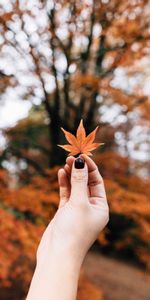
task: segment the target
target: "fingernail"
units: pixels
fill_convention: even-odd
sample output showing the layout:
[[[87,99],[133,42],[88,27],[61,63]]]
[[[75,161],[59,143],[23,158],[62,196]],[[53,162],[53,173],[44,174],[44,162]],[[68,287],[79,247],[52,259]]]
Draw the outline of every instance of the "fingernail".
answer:
[[[85,161],[81,158],[79,157],[75,159],[75,168],[78,169],[83,169],[85,164]]]

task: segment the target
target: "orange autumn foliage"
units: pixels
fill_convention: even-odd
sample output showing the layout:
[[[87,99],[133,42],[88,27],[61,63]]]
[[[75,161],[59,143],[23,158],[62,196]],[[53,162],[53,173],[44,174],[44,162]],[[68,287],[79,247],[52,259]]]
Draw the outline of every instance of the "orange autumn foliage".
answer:
[[[2,237],[0,241],[0,258],[1,289],[6,290],[10,285],[10,292],[4,299],[22,299],[32,274],[36,248],[42,232],[56,211],[59,199],[57,177],[57,167],[47,171],[48,166],[64,163],[65,153],[55,145],[64,142],[60,133],[60,125],[74,133],[78,125],[79,119],[84,118],[88,131],[98,124],[100,119],[104,122],[100,137],[105,143],[102,153],[98,154],[94,158],[104,176],[111,215],[109,224],[98,238],[101,248],[108,253],[127,255],[145,266],[150,270],[150,223],[149,210],[150,182],[136,176],[138,161],[130,173],[133,162],[127,158],[130,154],[127,146],[134,143],[134,139],[129,135],[134,127],[141,126],[144,134],[144,128],[149,126],[150,105],[148,84],[149,74],[149,1],[70,1],[62,0],[51,8],[48,14],[47,1],[40,1],[38,6],[31,4],[28,9],[18,1],[11,1],[11,5],[2,4],[0,17],[2,38],[0,59],[6,59],[6,66],[0,72],[0,90],[3,98],[8,99],[10,90],[18,97],[17,93],[22,91],[19,97],[21,101],[26,99],[35,104],[35,112],[31,111],[28,118],[20,121],[16,126],[5,130],[7,145],[2,154],[1,162],[10,162],[15,159],[19,167],[22,162],[27,168],[19,170],[17,175],[22,185],[17,189],[11,190],[6,183],[9,181],[8,174],[0,169],[0,209],[1,217],[0,232]],[[90,296],[96,300],[99,294],[94,290],[86,289],[86,296],[82,288],[81,299]],[[142,144],[149,148],[149,128],[146,134],[142,136]],[[125,141],[125,158],[119,155],[120,148],[116,143],[116,139],[120,145]],[[59,68],[61,57],[66,63],[66,69]],[[44,22],[42,26],[37,20],[42,14]],[[36,29],[36,33],[30,29],[30,21]],[[146,161],[144,166],[147,172],[150,163]],[[13,286],[17,288],[17,295],[12,293]],[[141,147],[141,138],[134,148]],[[62,37],[61,31],[64,27],[66,34]],[[54,82],[49,91],[48,82]],[[118,141],[115,137],[120,132],[121,136]],[[119,112],[111,118],[111,112]],[[66,12],[67,17],[62,17],[62,12]],[[42,176],[32,177],[38,174]],[[22,67],[26,65],[26,70]]]
[[[22,285],[22,290],[27,291],[29,284],[31,280],[34,268],[35,262],[35,255],[38,244],[44,228],[42,225],[34,225],[29,222],[22,220],[22,221],[16,218],[8,213],[4,210],[0,209],[0,213],[1,221],[0,230],[1,240],[0,244],[1,248],[0,259],[0,270],[1,274],[0,279],[0,290],[2,286],[4,290],[5,289],[11,289],[12,285],[19,281]],[[91,300],[93,296],[94,300],[101,300],[103,299],[101,291],[91,283],[87,277],[82,272],[79,280],[79,284],[77,296],[77,300]],[[10,294],[8,291],[8,296],[10,299]]]
[[[0,233],[1,237],[0,244],[1,251],[0,254],[0,263],[1,285],[5,287],[6,286],[10,286],[18,279],[23,281],[24,287],[28,284],[31,277],[34,265],[34,258],[38,242],[39,242],[42,233],[45,227],[41,225],[34,225],[29,221],[15,217],[11,212],[1,208],[0,211],[1,222],[0,225]]]
[[[45,227],[52,218],[56,212],[59,200],[57,176],[58,166],[49,171],[49,178],[43,178],[39,176],[33,178],[30,184],[21,187],[13,190],[8,189],[6,180],[7,176],[4,177],[4,171],[0,172],[0,188],[1,216],[2,221],[0,226],[1,236],[6,237],[0,241],[1,253],[2,257],[1,261],[3,262],[0,267],[5,280],[10,272],[10,267],[18,258],[20,254],[20,246],[22,250],[21,253],[25,256],[27,256],[29,260],[33,259],[35,250],[41,234]],[[150,231],[149,213],[150,209],[149,196],[150,187],[149,182],[145,182],[133,175],[128,177],[122,175],[125,172],[127,165],[126,159],[116,155],[116,159],[113,155],[113,164],[111,164],[111,153],[102,153],[95,156],[95,160],[100,167],[104,176],[108,200],[111,212],[110,223],[104,232],[99,236],[98,240],[103,248],[121,252],[128,247],[138,260],[150,269],[149,259],[150,255],[149,247]],[[118,167],[119,161],[120,160],[122,168],[119,173]],[[7,248],[12,252],[6,258]],[[118,231],[118,236],[114,237],[116,231]],[[115,219],[117,220],[118,224],[114,225]],[[107,164],[109,158],[109,170]],[[12,238],[15,236],[15,240]],[[15,269],[14,274],[15,277]]]
[[[0,212],[0,217],[1,221],[0,226],[0,250],[1,248],[0,257],[0,289],[2,297],[6,295],[7,299],[11,297],[14,288],[19,285],[19,290],[17,289],[17,295],[20,295],[20,299],[24,300],[32,277],[35,265],[36,251],[43,232],[46,226],[53,217],[58,205],[59,200],[58,193],[57,173],[58,169],[57,167],[50,171],[49,172],[49,179],[45,179],[41,177],[37,177],[33,178],[32,183],[27,186],[12,190],[8,188],[6,184],[4,186],[3,176],[7,177],[5,172],[0,171],[0,201],[1,205]],[[90,300],[93,296],[95,300],[103,299],[101,295],[101,291],[92,284],[82,273],[79,281],[78,300],[84,300],[86,296]]]
[[[78,289],[77,300],[103,300],[103,295],[101,291],[96,286],[91,283],[85,274],[84,275],[82,271],[80,275]]]

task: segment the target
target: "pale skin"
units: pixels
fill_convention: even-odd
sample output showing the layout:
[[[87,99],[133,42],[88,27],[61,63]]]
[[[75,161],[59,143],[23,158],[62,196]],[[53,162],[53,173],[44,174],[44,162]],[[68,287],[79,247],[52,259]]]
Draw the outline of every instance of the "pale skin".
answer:
[[[85,165],[83,169],[76,169],[74,165],[75,158],[71,156],[67,158],[65,166],[58,171],[58,177],[60,196],[60,201],[58,210],[46,229],[42,237],[37,250],[37,263],[26,300],[76,300],[78,281],[81,266],[87,252],[107,223],[109,219],[109,210],[105,190],[104,183],[97,166],[91,158],[83,154],[79,156],[85,160]]]

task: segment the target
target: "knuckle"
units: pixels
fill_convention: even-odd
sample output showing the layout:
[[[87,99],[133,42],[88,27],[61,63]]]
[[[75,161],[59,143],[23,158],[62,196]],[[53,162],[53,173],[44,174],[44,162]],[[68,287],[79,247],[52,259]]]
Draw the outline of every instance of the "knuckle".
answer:
[[[87,178],[86,174],[82,173],[80,174],[73,174],[71,180],[72,178],[72,182],[73,181],[79,182],[82,181]]]
[[[90,185],[93,186],[97,185],[101,183],[101,180],[99,179],[94,179],[90,180]]]
[[[62,198],[66,198],[68,196],[66,191],[61,191],[60,194],[61,199]]]

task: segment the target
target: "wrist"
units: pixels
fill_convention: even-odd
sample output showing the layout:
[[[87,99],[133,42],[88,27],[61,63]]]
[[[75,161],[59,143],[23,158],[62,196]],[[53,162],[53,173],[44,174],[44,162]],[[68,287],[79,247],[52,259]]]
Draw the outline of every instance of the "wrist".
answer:
[[[63,270],[64,272],[68,271],[74,273],[74,274],[78,274],[80,271],[80,270],[84,257],[81,253],[78,252],[73,250],[72,248],[65,245],[63,245],[59,247],[51,246],[48,252],[49,253],[44,253],[40,255],[41,256],[37,258],[37,269],[40,270],[45,270],[49,271],[49,269],[53,268],[58,270],[59,271]]]

